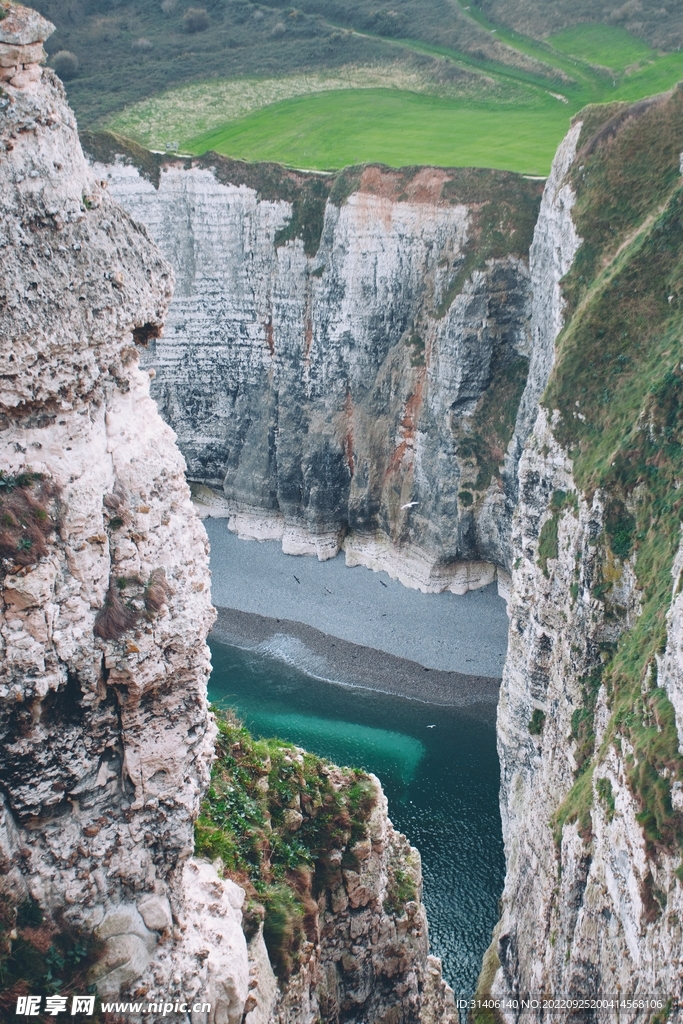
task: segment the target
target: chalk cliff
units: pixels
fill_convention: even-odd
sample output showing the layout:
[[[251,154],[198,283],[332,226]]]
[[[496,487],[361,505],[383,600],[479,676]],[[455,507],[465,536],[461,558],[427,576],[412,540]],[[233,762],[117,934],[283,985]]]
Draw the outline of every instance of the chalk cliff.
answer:
[[[281,536],[285,550],[329,556],[343,543],[349,563],[385,568],[411,586],[462,591],[493,579],[493,565],[512,571],[510,639],[498,717],[507,872],[500,920],[479,989],[504,999],[537,996],[656,999],[654,1009],[673,1013],[682,985],[683,719],[679,523],[681,399],[680,145],[683,100],[677,91],[649,102],[587,109],[561,144],[545,189],[529,253],[509,241],[522,223],[500,217],[497,243],[490,241],[494,213],[532,201],[512,178],[430,170],[359,169],[327,182],[294,175],[278,200],[270,175],[210,156],[201,162],[143,158],[111,138],[89,143],[114,191],[147,225],[183,278],[168,338],[151,345],[146,358],[158,368],[155,393],[166,418],[178,428],[198,497],[245,536]],[[318,188],[318,227],[310,234],[312,208],[305,190]],[[647,1017],[652,1006],[634,1007],[624,1019]]]
[[[622,1020],[679,1019],[683,984],[683,92],[634,105],[588,108],[566,136],[545,187],[527,267],[530,225],[536,221],[538,185],[487,172],[355,168],[330,178],[212,159],[180,162],[138,152],[108,136],[88,140],[95,171],[86,164],[57,78],[39,69],[48,24],[27,9],[0,3],[0,725],[3,730],[0,917],[11,971],[30,947],[101,994],[196,996],[212,1003],[192,1019],[305,1024],[317,1018],[431,1023],[452,1020],[452,997],[428,955],[418,856],[389,825],[382,794],[372,782],[374,798],[356,836],[341,797],[350,780],[294,749],[278,753],[287,779],[301,774],[301,790],[291,794],[264,755],[250,766],[255,801],[274,795],[260,826],[292,834],[314,828],[320,806],[336,808],[343,837],[298,885],[307,926],[296,961],[275,978],[262,927],[244,897],[251,879],[192,854],[196,819],[211,773],[216,729],[205,704],[211,617],[206,540],[185,484],[185,464],[150,395],[177,430],[198,498],[243,534],[280,537],[290,552],[335,553],[343,542],[349,561],[383,567],[422,589],[464,590],[511,570],[509,647],[497,718],[507,867],[501,916],[480,991],[505,1001],[538,996],[636,1000]],[[110,199],[113,191],[144,222],[174,265],[179,295],[169,311],[173,273],[144,229]],[[613,1007],[576,1011],[577,1019],[612,1019]],[[520,1015],[508,1001],[501,1010],[511,1021]]]
[[[0,6],[0,248],[3,256],[0,283],[0,611],[0,946],[3,1012],[14,1015],[17,995],[34,992],[82,993],[92,985],[103,999],[132,994],[147,1001],[199,1001],[210,1006],[192,1013],[193,1024],[256,1024],[267,1019],[306,1023],[319,1017],[321,946],[313,943],[303,968],[278,985],[261,941],[248,947],[243,926],[244,889],[208,860],[193,858],[195,821],[209,781],[217,730],[205,699],[210,663],[205,638],[213,620],[206,535],[191,502],[183,458],[149,394],[150,374],[138,368],[139,347],[160,336],[172,294],[173,272],[145,231],[112,200],[83,158],[75,122],[57,77],[39,67],[50,25],[29,9],[3,2]],[[439,962],[428,957],[426,919],[420,899],[419,855],[391,828],[380,789],[363,862],[346,863],[337,906],[323,907],[327,987],[337,978],[338,1000],[328,993],[335,1020],[347,997],[373,1020],[450,1022],[453,997],[441,979]],[[394,880],[405,870],[412,880],[413,903],[384,906]],[[396,949],[393,966],[371,965],[370,943]]]
[[[518,456],[530,423],[514,427],[530,354],[530,287],[527,256],[541,192],[540,183],[501,172],[469,170],[353,168],[334,176],[296,174],[271,165],[252,167],[214,156],[190,162],[144,156],[112,136],[86,136],[85,143],[98,172],[124,207],[145,225],[175,269],[178,284],[163,338],[152,339],[143,360],[157,372],[151,389],[163,416],[175,429],[197,500],[208,514],[229,516],[229,526],[244,537],[281,538],[285,552],[332,557],[343,544],[348,564],[383,568],[409,586],[462,593],[510,570],[510,529]]]
[[[535,332],[532,365],[540,366],[537,395],[549,380],[519,467],[519,501],[514,517],[509,646],[497,719],[502,775],[501,801],[507,864],[502,914],[481,987],[493,995],[506,1001],[544,994],[558,998],[657,999],[654,1012],[679,1021],[683,976],[683,876],[683,707],[681,703],[680,491],[681,449],[681,189],[679,148],[683,123],[683,95],[678,91],[654,101],[586,110],[560,147],[544,197],[531,255]],[[653,1015],[652,1004],[635,1002],[619,1019],[644,1021]],[[576,1009],[576,1019],[614,1019],[609,1002],[600,1010]],[[520,1013],[508,1008],[505,1017],[516,1020]],[[653,172],[643,177],[643,158]]]

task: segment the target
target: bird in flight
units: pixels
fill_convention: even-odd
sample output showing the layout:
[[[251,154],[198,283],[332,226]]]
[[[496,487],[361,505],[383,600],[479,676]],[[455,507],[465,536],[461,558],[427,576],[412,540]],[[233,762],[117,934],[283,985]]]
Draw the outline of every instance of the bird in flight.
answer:
[[[299,585],[300,583],[300,582],[299,578],[294,575],[294,578]]]
[[[432,729],[436,727],[437,726],[433,724],[431,725],[427,725],[426,728]]]
[[[387,588],[387,584],[381,580],[380,579],[380,583],[383,587]]]
[[[401,506],[401,510],[404,510],[410,508],[420,503],[417,501],[413,501],[405,504]]]

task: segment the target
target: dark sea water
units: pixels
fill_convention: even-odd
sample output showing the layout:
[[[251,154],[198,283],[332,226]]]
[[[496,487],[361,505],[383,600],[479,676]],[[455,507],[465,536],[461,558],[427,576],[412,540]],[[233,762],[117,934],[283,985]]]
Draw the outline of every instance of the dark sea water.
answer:
[[[282,661],[212,641],[213,671],[209,686],[210,699],[219,706],[235,708],[252,732],[260,736],[280,736],[343,765],[362,766],[378,775],[387,794],[391,820],[421,852],[424,878],[424,900],[429,918],[431,951],[443,959],[444,975],[457,993],[473,994],[481,962],[497,917],[497,902],[503,888],[504,864],[498,799],[499,773],[494,726],[455,708],[429,705],[400,697],[322,681]]]

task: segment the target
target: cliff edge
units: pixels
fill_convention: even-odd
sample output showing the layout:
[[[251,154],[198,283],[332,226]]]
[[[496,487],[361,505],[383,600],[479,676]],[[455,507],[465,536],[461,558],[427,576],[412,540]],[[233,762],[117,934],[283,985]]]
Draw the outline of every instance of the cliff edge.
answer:
[[[682,324],[681,143],[683,136],[683,93],[680,89],[638,104],[589,108],[578,117],[558,153],[544,199],[532,251],[534,302],[541,312],[536,344],[547,383],[519,468],[519,500],[514,519],[509,646],[497,718],[502,777],[501,803],[507,864],[501,919],[487,967],[488,981],[499,962],[492,988],[509,1020],[519,1018],[522,997],[567,999],[572,1020],[611,1020],[618,1007],[623,1021],[681,1019],[683,887],[683,725],[681,695],[681,495]],[[539,1007],[530,1016],[545,1020]]]
[[[14,1014],[17,998],[32,993],[96,993],[102,999],[130,996],[160,1006],[143,1019],[169,1019],[162,1003],[188,1003],[174,1018],[200,1024],[258,1024],[269,1019],[308,1022],[322,1014],[318,962],[321,938],[311,942],[304,968],[276,980],[262,940],[247,944],[245,890],[223,872],[223,863],[193,857],[195,821],[209,783],[217,730],[205,697],[210,664],[205,638],[213,620],[206,534],[191,504],[183,459],[149,392],[150,375],[138,368],[139,347],[160,336],[172,294],[173,274],[146,232],[115,203],[84,161],[72,112],[54,73],[39,68],[50,23],[20,4],[0,5],[0,248],[0,327],[4,341],[0,358],[0,774],[0,918],[4,992],[0,1007]],[[379,786],[375,783],[371,842],[344,868],[348,896],[324,911],[326,985],[338,977],[339,996],[324,1019],[352,1019],[355,1006],[370,1021],[451,1021],[453,999],[428,951],[418,854],[391,828]],[[375,925],[397,948],[392,967],[355,952]],[[404,865],[412,880],[413,905],[383,908],[387,886]]]

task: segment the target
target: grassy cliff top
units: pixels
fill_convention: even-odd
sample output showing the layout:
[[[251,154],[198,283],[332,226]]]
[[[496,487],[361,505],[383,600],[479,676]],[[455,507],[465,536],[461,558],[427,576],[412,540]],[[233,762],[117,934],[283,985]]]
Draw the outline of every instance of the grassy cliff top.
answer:
[[[219,731],[211,783],[196,824],[196,853],[212,860],[220,859],[223,871],[246,889],[248,900],[245,912],[245,931],[249,934],[264,920],[264,936],[273,967],[280,977],[287,977],[297,966],[299,949],[306,938],[315,940],[318,913],[317,900],[333,881],[341,883],[341,868],[357,870],[358,862],[354,847],[368,839],[368,819],[377,802],[376,786],[365,772],[336,766],[289,743],[278,739],[256,740],[230,711],[216,711]]]
[[[340,205],[355,193],[373,194],[399,202],[414,202],[442,206],[466,204],[472,207],[473,226],[472,239],[475,248],[467,265],[467,276],[488,258],[512,255],[527,258],[543,190],[543,181],[527,179],[513,172],[476,168],[442,168],[411,166],[395,169],[379,164],[352,166],[332,174],[303,173],[274,162],[252,163],[233,159],[211,152],[195,157],[179,157],[151,152],[135,142],[108,131],[94,132],[85,130],[80,135],[85,152],[93,159],[106,164],[122,157],[158,188],[163,166],[209,167],[221,183],[253,188],[262,200],[283,200],[293,204],[291,223],[276,237],[276,245],[295,237],[303,238],[306,254],[312,257],[317,252],[322,231],[325,208],[328,201]]]

